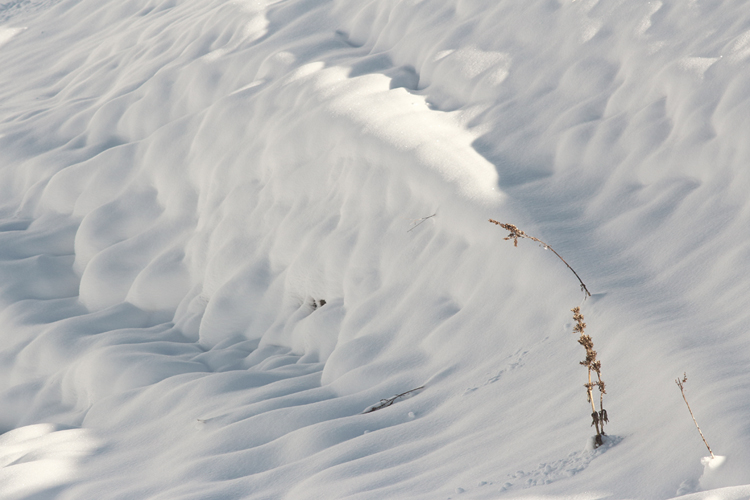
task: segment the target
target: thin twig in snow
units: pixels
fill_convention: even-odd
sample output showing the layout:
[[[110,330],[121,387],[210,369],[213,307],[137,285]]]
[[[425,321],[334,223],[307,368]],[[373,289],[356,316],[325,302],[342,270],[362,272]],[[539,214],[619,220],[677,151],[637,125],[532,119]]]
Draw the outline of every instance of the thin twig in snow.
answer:
[[[407,232],[411,231],[429,219],[436,216],[436,213],[429,216],[423,217],[419,219],[415,219],[412,223],[413,225]]]
[[[710,454],[712,459],[715,457],[700,428],[695,418],[688,402],[685,395],[684,390],[684,384],[687,380],[686,373],[685,371],[682,379],[678,378],[675,381],[678,386],[681,390],[682,396],[687,406],[691,416],[698,431],[700,435]]]
[[[425,387],[424,385],[386,399],[381,399],[379,403],[375,405],[369,407],[362,412],[362,414],[373,412],[378,410],[392,405],[395,400],[408,394],[422,389]]]

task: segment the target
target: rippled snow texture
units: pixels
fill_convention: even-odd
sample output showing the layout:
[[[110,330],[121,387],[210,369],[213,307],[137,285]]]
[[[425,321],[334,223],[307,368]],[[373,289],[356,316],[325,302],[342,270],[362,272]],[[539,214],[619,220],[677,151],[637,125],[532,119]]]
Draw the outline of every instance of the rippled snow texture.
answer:
[[[0,4],[0,429],[0,494],[3,498],[112,499],[499,498],[529,492],[547,498],[666,498],[707,488],[699,460],[706,452],[673,381],[686,370],[690,402],[714,450],[728,458],[709,483],[718,498],[740,498],[750,482],[748,295],[750,291],[750,4],[728,0],[434,0],[121,0],[13,0]],[[526,240],[514,247],[488,218],[511,222],[556,248],[594,293],[582,306],[607,380],[610,446],[592,452],[580,346],[575,343],[569,310],[583,300],[575,278],[555,256]],[[362,409],[424,384],[424,391],[364,416]]]

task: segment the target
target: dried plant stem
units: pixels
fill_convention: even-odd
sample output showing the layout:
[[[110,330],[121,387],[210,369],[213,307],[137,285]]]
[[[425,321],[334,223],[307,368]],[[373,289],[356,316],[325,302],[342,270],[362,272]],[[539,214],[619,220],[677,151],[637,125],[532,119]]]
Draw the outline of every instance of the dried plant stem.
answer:
[[[595,448],[603,444],[604,428],[604,424],[609,422],[607,412],[603,407],[603,396],[606,392],[605,384],[601,377],[601,363],[597,358],[597,354],[593,347],[593,341],[589,335],[585,333],[586,324],[584,322],[584,317],[580,312],[580,308],[576,307],[571,310],[573,313],[573,318],[576,322],[573,331],[579,334],[578,342],[586,351],[586,358],[580,364],[587,367],[587,372],[588,380],[585,386],[587,393],[587,397],[592,409],[592,426],[594,426],[597,432],[595,439]],[[593,388],[598,387],[600,395],[600,402],[599,411],[596,410]],[[597,374],[598,381],[593,383],[592,376],[592,371]]]
[[[576,323],[573,329],[574,333],[579,333],[578,343],[586,350],[586,357],[580,364],[587,367],[587,381],[585,385],[588,401],[591,405],[592,410],[591,414],[592,424],[596,429],[596,434],[594,447],[601,446],[604,442],[604,425],[609,422],[607,412],[603,406],[603,396],[606,392],[605,384],[601,376],[601,362],[597,360],[597,354],[593,347],[593,340],[585,331],[586,325],[583,321],[584,317],[580,312],[580,307],[576,307],[571,310],[573,314],[573,318]],[[488,221],[505,229],[510,232],[504,240],[513,240],[514,246],[518,246],[518,239],[524,238],[533,240],[554,253],[573,273],[579,281],[581,289],[585,294],[584,300],[591,295],[585,284],[573,268],[553,249],[547,244],[538,238],[528,235],[513,224],[499,222],[493,219]],[[599,411],[597,411],[594,396],[594,387],[598,388],[600,396]],[[593,381],[592,372],[597,373],[597,382]]]
[[[573,273],[579,281],[581,289],[588,296],[592,296],[580,277],[572,267],[564,260],[560,254],[547,244],[538,238],[528,235],[512,224],[501,223],[493,219],[489,219],[489,222],[498,225],[502,227],[510,232],[509,236],[503,239],[507,240],[514,239],[514,246],[517,246],[519,238],[523,238],[530,239],[537,242],[547,249],[554,253]]]
[[[427,220],[437,215],[437,213],[431,215],[417,219],[412,222],[412,227],[406,232],[410,232],[423,223]]]
[[[679,388],[680,388],[683,399],[685,402],[695,425],[700,435],[710,454],[712,459],[715,457],[700,428],[695,418],[691,408],[686,398],[684,391],[684,384],[688,380],[685,372],[682,379],[678,378],[675,381]]]
[[[603,433],[603,429],[600,431],[599,423],[599,419],[593,416],[597,414],[597,412],[594,401],[593,386],[591,376],[591,369],[589,366],[588,373],[588,382],[586,386],[588,394],[588,398],[592,408],[593,423],[596,429],[597,433],[597,437]]]

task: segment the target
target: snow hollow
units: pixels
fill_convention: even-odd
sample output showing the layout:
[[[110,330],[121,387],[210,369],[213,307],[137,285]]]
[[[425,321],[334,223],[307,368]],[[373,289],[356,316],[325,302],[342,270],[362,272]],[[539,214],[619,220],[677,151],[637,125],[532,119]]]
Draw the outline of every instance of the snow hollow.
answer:
[[[732,0],[7,0],[0,4],[0,499],[72,500],[383,499],[669,499],[747,499],[750,485],[750,2]],[[606,382],[607,440],[596,449],[572,307],[581,306]],[[514,244],[490,219],[513,224],[556,249],[593,293],[586,300],[575,277],[553,253],[525,238]],[[701,462],[708,455],[674,380],[685,373],[685,394],[717,461]]]

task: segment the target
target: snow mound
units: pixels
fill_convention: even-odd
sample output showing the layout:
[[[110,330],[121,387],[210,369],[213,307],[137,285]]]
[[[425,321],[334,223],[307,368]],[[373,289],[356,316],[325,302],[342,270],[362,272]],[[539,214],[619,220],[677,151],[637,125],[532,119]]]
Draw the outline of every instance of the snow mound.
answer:
[[[448,498],[487,498],[529,494],[553,498],[671,498],[678,492],[737,499],[750,484],[750,443],[747,425],[748,312],[750,148],[750,5],[728,0],[601,2],[597,0],[375,0],[195,0],[25,0],[0,3],[0,417],[3,498]],[[583,301],[577,281],[553,254],[526,240],[514,247],[488,218],[512,223],[552,245],[580,275],[594,295],[582,305],[607,381],[611,444],[598,450],[580,450],[591,435],[582,369],[569,310]],[[692,375],[689,398],[711,444],[728,461],[701,481],[702,446],[672,380],[686,370]],[[362,409],[424,385],[424,389],[364,415]]]

